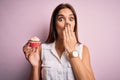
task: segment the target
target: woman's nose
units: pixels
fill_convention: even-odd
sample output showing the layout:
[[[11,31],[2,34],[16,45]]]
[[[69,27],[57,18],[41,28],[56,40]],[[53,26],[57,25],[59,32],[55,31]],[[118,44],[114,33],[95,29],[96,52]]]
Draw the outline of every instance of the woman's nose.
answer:
[[[70,23],[69,18],[66,18],[65,21],[65,27],[71,26]]]
[[[69,23],[65,23],[65,27],[67,27],[71,25]]]

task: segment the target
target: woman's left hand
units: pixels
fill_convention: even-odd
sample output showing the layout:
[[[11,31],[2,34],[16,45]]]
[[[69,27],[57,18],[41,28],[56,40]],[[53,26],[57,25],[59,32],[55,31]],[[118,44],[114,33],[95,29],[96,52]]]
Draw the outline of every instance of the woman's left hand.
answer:
[[[63,36],[64,42],[64,46],[68,53],[70,53],[74,51],[75,49],[76,51],[76,46],[77,42],[75,34],[75,31],[74,33],[71,27],[71,26],[69,26],[65,27],[65,29],[63,31]]]

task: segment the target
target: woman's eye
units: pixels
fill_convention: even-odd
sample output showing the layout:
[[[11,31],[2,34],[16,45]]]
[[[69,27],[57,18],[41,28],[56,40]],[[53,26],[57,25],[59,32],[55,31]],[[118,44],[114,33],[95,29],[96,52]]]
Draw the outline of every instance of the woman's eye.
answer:
[[[74,21],[74,18],[72,17],[69,18],[70,21]]]
[[[57,19],[60,21],[63,21],[64,19],[65,18],[61,17]]]

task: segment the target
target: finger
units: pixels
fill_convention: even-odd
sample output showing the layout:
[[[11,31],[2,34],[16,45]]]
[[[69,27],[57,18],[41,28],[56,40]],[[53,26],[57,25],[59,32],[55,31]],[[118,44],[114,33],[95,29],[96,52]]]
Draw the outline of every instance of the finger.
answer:
[[[40,54],[40,51],[41,47],[37,47],[36,50],[37,53]]]
[[[27,56],[32,53],[32,48],[28,46],[27,46],[25,54],[25,56]]]
[[[23,47],[23,51],[24,53],[27,47],[26,43]]]
[[[71,32],[75,32],[74,31],[75,26],[70,26],[70,27]]]
[[[71,35],[74,39],[75,35],[75,32],[71,31]]]
[[[32,54],[28,54],[26,58],[29,60],[30,56],[34,55]]]
[[[23,51],[25,55],[28,50],[28,46],[26,45],[23,47]]]
[[[36,48],[32,48],[32,53],[35,53],[36,52]]]
[[[68,30],[66,26],[65,28],[65,33],[66,39],[67,41],[69,37],[68,34]]]
[[[72,34],[75,39],[76,37],[75,32],[72,33]]]
[[[28,56],[31,54],[27,52],[27,54],[25,54],[26,59],[28,59]]]
[[[73,36],[75,43],[77,43],[76,36],[75,37],[75,32],[73,32]]]
[[[71,39],[72,37],[71,33],[72,35],[71,31],[70,26],[67,27],[68,31],[68,34]]]
[[[66,40],[65,28],[63,31],[63,39]]]
[[[26,58],[29,59],[29,57],[35,54],[35,52],[36,48],[31,48],[30,46],[30,48],[27,54],[26,53]]]
[[[65,48],[66,46],[66,37],[65,30],[63,30],[63,42]]]
[[[29,42],[27,42],[23,47],[23,52],[25,52],[25,51],[29,45]]]
[[[25,57],[28,61],[28,57],[30,54],[26,55],[25,56]]]
[[[71,26],[69,28],[71,36],[71,37],[75,36],[72,34],[74,33]]]

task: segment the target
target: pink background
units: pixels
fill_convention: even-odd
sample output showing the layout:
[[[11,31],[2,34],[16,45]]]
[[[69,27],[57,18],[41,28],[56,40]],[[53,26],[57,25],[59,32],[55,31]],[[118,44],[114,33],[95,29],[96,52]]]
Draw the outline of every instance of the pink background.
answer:
[[[50,18],[53,10],[57,5],[64,2],[65,3],[67,2],[71,4],[75,9],[77,13],[78,19],[79,33],[79,37],[80,41],[88,46],[90,51],[91,58],[91,62],[96,79],[97,80],[120,80],[120,35],[120,0],[68,0],[44,0],[42,1],[38,0],[34,1],[20,0],[0,0],[0,80],[28,80],[29,75],[30,71],[30,65],[25,58],[23,53],[22,50],[23,45],[25,44],[30,37],[35,35],[39,37],[43,43],[46,39],[48,34]]]

